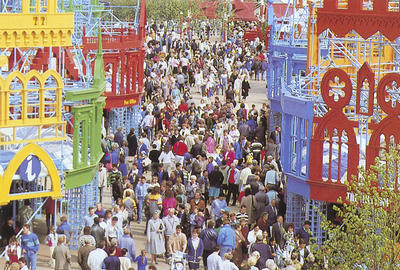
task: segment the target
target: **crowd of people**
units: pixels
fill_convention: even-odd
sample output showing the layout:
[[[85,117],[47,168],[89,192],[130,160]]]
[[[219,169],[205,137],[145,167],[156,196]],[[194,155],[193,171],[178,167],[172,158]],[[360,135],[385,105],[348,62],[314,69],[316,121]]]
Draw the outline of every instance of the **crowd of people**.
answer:
[[[127,132],[122,126],[113,134],[104,134],[102,145],[104,156],[99,168],[99,203],[88,210],[79,240],[78,263],[83,270],[117,269],[128,270],[136,263],[138,269],[155,269],[161,258],[172,265],[174,254],[183,253],[189,269],[207,269],[211,270],[234,269],[310,269],[315,259],[308,244],[313,240],[308,220],[300,229],[284,222],[285,213],[284,182],[281,177],[280,154],[280,126],[269,127],[269,106],[265,103],[259,109],[255,104],[249,105],[245,101],[251,91],[249,80],[266,80],[267,58],[263,43],[258,40],[249,42],[243,40],[243,30],[239,27],[234,28],[229,39],[225,42],[210,37],[206,27],[198,36],[182,38],[159,25],[150,23],[148,27],[148,36],[146,53],[144,94],[142,102],[141,121],[138,129]],[[21,245],[15,238],[11,238],[6,253],[6,260],[17,269],[36,269],[36,254],[40,245],[36,235],[25,225]],[[70,269],[71,256],[68,246],[71,229],[65,217],[61,217],[61,223],[57,228],[50,226],[47,240],[51,257],[49,265],[55,269]],[[145,222],[146,248],[137,253],[133,238],[131,224]],[[104,209],[102,204],[105,189],[111,189],[113,209]],[[202,96],[197,102],[193,97],[197,92]]]

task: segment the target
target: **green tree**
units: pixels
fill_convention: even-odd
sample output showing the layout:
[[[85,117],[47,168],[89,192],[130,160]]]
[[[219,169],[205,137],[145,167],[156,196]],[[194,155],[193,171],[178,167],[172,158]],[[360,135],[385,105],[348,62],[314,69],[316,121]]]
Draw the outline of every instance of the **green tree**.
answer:
[[[323,216],[322,228],[326,231],[329,239],[325,241],[323,247],[316,253],[318,258],[328,264],[328,269],[354,269],[356,264],[363,264],[369,269],[400,269],[400,246],[399,242],[400,224],[400,201],[399,184],[400,148],[391,147],[389,151],[377,158],[370,170],[360,169],[359,177],[346,184],[348,197],[337,200],[343,206],[334,208],[338,216],[342,221],[342,225],[338,226],[329,221]]]
[[[135,11],[134,7],[136,6],[137,2],[136,0],[110,0],[110,4],[112,7],[113,13],[116,17],[122,21],[128,21],[129,19],[134,20],[135,16]]]
[[[147,14],[147,18],[155,21],[160,22],[168,20],[172,20],[179,21],[181,16],[180,13],[182,13],[185,18],[189,9],[189,0],[147,0],[146,3]],[[192,1],[193,4],[196,1]]]

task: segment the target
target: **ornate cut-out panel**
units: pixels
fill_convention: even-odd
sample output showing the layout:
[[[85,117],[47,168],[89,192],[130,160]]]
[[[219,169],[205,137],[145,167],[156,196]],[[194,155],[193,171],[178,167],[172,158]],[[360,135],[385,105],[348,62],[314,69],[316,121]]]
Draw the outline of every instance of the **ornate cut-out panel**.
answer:
[[[394,11],[389,5],[389,0],[371,0],[371,3],[366,3],[362,0],[348,0],[343,3],[339,4],[338,0],[325,0],[323,8],[319,8],[317,11],[317,34],[319,35],[328,28],[338,36],[343,37],[353,29],[365,39],[379,31],[383,35],[390,40],[394,40],[400,36],[400,14],[398,11]]]
[[[375,83],[374,74],[371,68],[368,63],[364,63],[363,65],[357,73],[357,86],[356,109],[356,113],[361,115],[370,116],[373,114],[374,97],[375,89]]]

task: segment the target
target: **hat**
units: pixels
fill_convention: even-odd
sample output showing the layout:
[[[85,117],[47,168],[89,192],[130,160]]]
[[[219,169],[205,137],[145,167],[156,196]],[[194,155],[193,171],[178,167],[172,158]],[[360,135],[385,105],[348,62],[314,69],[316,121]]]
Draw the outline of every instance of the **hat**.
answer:
[[[229,213],[229,209],[230,208],[226,207],[220,210],[222,211],[219,212],[224,213]]]
[[[262,234],[258,234],[256,237],[256,238],[258,241],[262,241],[263,239],[263,235]]]

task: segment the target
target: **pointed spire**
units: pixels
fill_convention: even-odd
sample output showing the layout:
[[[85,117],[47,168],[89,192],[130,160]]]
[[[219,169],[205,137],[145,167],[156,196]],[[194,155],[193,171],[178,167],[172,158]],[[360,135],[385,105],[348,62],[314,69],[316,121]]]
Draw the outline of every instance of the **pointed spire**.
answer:
[[[98,49],[96,55],[95,63],[94,68],[94,75],[93,86],[94,88],[98,87],[98,88],[102,87],[103,89],[98,89],[102,91],[104,91],[105,83],[105,78],[104,63],[102,49],[102,38],[101,29],[99,26],[98,39]]]

